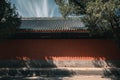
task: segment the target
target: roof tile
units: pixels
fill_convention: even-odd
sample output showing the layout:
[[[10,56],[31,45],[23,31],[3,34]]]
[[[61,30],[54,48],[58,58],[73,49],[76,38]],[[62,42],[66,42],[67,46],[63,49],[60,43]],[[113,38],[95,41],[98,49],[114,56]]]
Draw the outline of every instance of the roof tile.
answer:
[[[51,30],[72,30],[85,29],[83,22],[79,19],[24,19],[23,18],[22,23],[20,27],[20,29],[24,29],[28,30],[26,29],[31,30],[48,30],[46,31]]]

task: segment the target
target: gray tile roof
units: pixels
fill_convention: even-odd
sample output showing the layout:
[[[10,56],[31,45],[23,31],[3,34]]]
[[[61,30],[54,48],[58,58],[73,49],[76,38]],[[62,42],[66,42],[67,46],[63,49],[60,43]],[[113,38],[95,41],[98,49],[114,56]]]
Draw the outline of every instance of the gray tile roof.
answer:
[[[23,18],[22,21],[22,25],[21,23],[20,29],[24,29],[39,30],[72,30],[81,29],[85,28],[83,22],[79,19],[74,19],[76,18],[72,19],[70,17],[70,19],[56,18]]]

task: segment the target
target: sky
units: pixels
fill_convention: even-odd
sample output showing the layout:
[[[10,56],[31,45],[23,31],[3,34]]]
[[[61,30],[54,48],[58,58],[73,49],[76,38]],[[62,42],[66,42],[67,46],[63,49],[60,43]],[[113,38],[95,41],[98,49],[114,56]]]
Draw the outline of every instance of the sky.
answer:
[[[59,10],[57,5],[56,4],[54,0],[11,0],[12,4],[16,4],[15,5],[17,9],[17,13],[18,12],[20,16],[25,17],[61,17],[61,14]]]

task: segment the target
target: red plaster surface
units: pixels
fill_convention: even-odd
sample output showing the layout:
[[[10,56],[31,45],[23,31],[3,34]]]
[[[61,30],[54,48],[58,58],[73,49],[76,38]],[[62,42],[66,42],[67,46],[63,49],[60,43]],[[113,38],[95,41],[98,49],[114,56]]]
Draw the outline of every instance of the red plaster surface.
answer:
[[[19,39],[17,40],[10,40],[6,42],[2,43],[0,43],[0,58],[1,60],[16,59],[25,59],[23,60],[30,59],[47,59],[64,60],[85,60],[102,59],[120,59],[120,48],[116,45],[114,41],[109,40],[91,39],[23,39],[19,40]]]

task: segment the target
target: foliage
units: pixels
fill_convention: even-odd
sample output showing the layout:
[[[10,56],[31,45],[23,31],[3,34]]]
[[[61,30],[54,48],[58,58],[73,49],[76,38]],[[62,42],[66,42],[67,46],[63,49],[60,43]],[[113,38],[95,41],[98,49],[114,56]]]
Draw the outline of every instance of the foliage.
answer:
[[[69,0],[55,0],[58,5],[59,5],[59,10],[60,8],[61,13],[65,19],[66,16],[73,15],[75,14],[73,13],[78,13],[75,11],[79,9],[79,7],[74,5],[73,3],[69,2]]]
[[[92,34],[95,33],[93,34],[99,33],[103,33],[107,31],[110,31],[111,30],[114,35],[114,36],[118,37],[116,36],[120,33],[116,32],[116,29],[120,28],[120,23],[119,25],[120,19],[120,1],[116,0],[110,0],[106,2],[104,2],[101,0],[97,0],[93,2],[88,2],[86,8],[86,15],[83,19],[84,22],[88,28],[91,32]]]
[[[103,34],[104,32],[112,30],[112,33],[114,33],[118,34],[119,33],[116,33],[115,28],[116,27],[120,27],[120,1],[118,0],[56,0],[57,5],[58,4],[62,14],[63,14],[63,17],[68,17],[70,15],[79,15],[83,14],[85,15],[82,20],[83,20],[86,25],[90,31],[92,35],[101,33]]]
[[[93,2],[97,0],[55,0],[58,5],[61,12],[63,16],[64,17],[68,17],[70,15],[75,15],[86,14],[86,7],[88,2]],[[102,2],[106,2],[109,0],[102,0]]]
[[[86,9],[87,3],[93,1],[97,1],[95,0],[55,0],[59,7],[62,14],[66,14],[65,13],[67,14],[63,17],[66,17],[70,15],[76,15],[85,14],[86,13]],[[107,0],[103,0],[103,2],[109,1]],[[68,10],[68,8],[69,8],[69,9]]]
[[[16,9],[15,5],[11,5],[10,1],[8,0],[0,0],[0,39],[5,38],[11,35],[12,34],[14,34],[16,30],[19,26],[21,22],[21,20],[19,19],[21,19],[16,11]]]
[[[105,4],[103,2],[99,0],[100,1],[96,1],[92,2],[92,1],[87,3],[86,10],[86,14],[83,18],[83,20],[82,18],[83,22],[87,25],[86,26],[90,31],[92,35],[98,34],[99,32],[103,33],[105,31],[105,27],[103,27],[103,25],[107,26],[109,25],[105,25],[106,20],[102,19],[102,14],[101,16],[102,12],[101,13],[103,6],[101,5]]]

